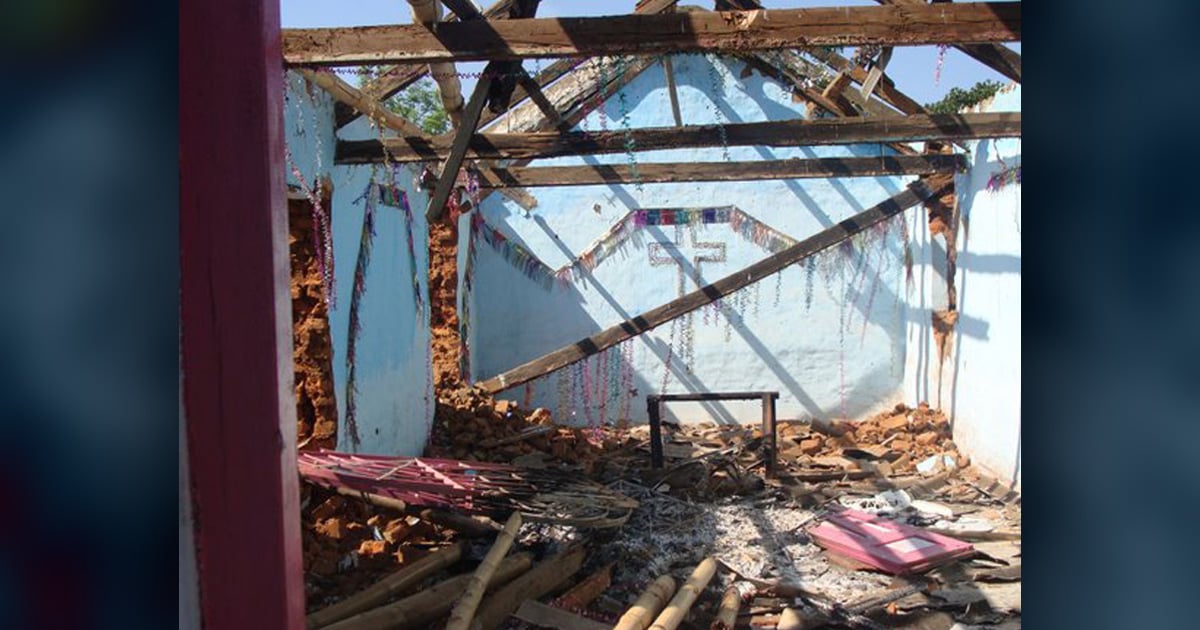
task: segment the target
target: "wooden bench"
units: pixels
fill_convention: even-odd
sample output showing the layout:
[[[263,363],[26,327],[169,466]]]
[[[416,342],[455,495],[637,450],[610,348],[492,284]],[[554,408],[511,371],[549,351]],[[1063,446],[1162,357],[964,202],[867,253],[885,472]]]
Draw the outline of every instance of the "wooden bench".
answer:
[[[663,453],[661,407],[661,402],[687,401],[762,400],[762,427],[767,476],[773,476],[776,462],[776,402],[780,393],[772,391],[751,391],[747,392],[703,393],[646,395],[650,427],[651,464],[656,470],[663,467]]]

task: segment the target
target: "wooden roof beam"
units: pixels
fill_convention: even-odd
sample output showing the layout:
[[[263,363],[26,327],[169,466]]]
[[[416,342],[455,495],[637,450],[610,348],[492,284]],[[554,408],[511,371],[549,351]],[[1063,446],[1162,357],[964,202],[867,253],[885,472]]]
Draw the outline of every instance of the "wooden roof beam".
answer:
[[[1021,37],[1021,2],[974,2],[965,4],[870,6],[723,12],[679,12],[598,17],[516,19],[492,21],[477,20],[442,23],[435,34],[422,26],[402,25],[283,30],[284,60],[291,65],[352,65],[365,63],[505,60],[544,57],[666,53],[688,51],[740,52],[824,45],[922,45],[1019,41]]]
[[[360,115],[365,115],[378,124],[406,136],[420,136],[425,135],[424,131],[413,123],[389,110],[379,101],[366,97],[357,89],[347,83],[332,72],[323,70],[298,69],[299,73],[309,81],[326,91],[339,103],[351,108]]]
[[[846,157],[726,162],[638,163],[636,178],[629,164],[592,164],[580,166],[483,168],[478,171],[480,187],[486,189],[648,183],[775,180],[850,177],[906,176],[959,172],[965,169],[967,160],[960,154],[865,157]]]
[[[957,140],[1021,136],[1021,113],[921,114],[903,117],[873,118],[857,117],[726,124],[720,130],[718,125],[706,125],[584,132],[483,133],[471,136],[464,158],[483,159],[534,159],[560,156],[621,153],[627,150],[627,140],[632,140],[637,151],[696,147],[739,146],[812,146],[816,145]],[[356,141],[338,141],[335,162],[345,164],[382,162],[385,147],[393,160],[405,162],[445,159],[450,153],[451,138],[405,137]]]
[[[995,43],[987,43],[977,44],[965,43],[963,44],[954,44],[956,48],[999,73],[1019,83],[1021,79],[1021,55],[1008,47]],[[875,0],[882,5],[920,6],[925,4],[925,0]],[[947,3],[953,0],[940,0],[940,3]]]

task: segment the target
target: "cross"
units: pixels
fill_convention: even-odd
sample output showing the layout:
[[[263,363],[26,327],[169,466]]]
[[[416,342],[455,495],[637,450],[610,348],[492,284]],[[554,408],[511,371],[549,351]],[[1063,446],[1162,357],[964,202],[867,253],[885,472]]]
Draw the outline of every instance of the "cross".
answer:
[[[684,264],[690,260],[693,280],[699,288],[701,280],[701,263],[706,262],[726,262],[726,244],[722,242],[697,242],[694,228],[688,230],[690,238],[690,247],[685,247],[682,243],[683,226],[676,224],[674,243],[654,242],[648,245],[651,266],[660,266],[672,264],[678,266],[677,297],[682,297],[685,293],[685,276],[688,274]]]

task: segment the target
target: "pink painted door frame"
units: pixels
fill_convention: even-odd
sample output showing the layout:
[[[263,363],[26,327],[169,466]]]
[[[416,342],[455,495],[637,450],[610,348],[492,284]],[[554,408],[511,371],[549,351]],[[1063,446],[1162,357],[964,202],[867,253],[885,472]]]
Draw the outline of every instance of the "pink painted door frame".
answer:
[[[181,363],[202,621],[205,630],[297,629],[304,628],[295,409],[292,393],[291,329],[283,145],[283,72],[280,47],[279,0],[184,0],[180,5],[179,104],[180,130]]]

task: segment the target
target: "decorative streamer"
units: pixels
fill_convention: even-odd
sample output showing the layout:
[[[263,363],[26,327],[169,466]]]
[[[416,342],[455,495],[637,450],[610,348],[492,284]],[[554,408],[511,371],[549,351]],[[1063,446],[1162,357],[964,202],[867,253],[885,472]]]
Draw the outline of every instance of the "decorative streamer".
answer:
[[[717,99],[725,94],[724,76],[717,68],[720,59],[715,55],[705,54],[706,65],[710,81],[712,98],[709,102],[721,142],[723,160],[727,162],[731,161],[727,133],[725,126],[726,120],[717,103]]]
[[[378,199],[377,188],[371,186],[355,203],[365,200],[362,228],[359,250],[354,273],[351,299],[348,316],[349,322],[346,357],[347,378],[345,397],[345,423],[352,450],[361,444],[356,421],[356,358],[357,343],[361,330],[359,311],[365,288],[365,278],[370,261],[375,233],[374,222],[374,213]]]
[[[996,192],[1004,188],[1009,185],[1021,183],[1021,165],[1014,165],[1016,166],[1006,167],[990,176],[985,189],[991,192]]]
[[[372,182],[377,189],[378,198],[380,203],[400,209],[405,217],[405,233],[409,266],[412,271],[412,287],[414,303],[420,316],[425,314],[424,303],[419,280],[420,275],[416,257],[414,231],[415,216],[409,203],[407,193],[396,184],[396,179],[393,174],[388,184],[379,184]],[[394,170],[398,170],[398,166],[393,165]]]
[[[472,221],[472,233],[477,235],[515,269],[547,290],[557,285],[567,285],[571,280],[580,278],[585,270],[590,271],[601,262],[621,250],[636,230],[645,226],[728,223],[738,235],[774,254],[796,243],[794,239],[762,223],[733,206],[711,208],[665,209],[642,209],[630,211],[572,261],[558,269],[552,269],[524,247],[512,241],[499,230],[490,226],[480,213],[474,213]]]
[[[627,69],[625,56],[618,56],[616,64],[617,68],[617,79],[622,86],[618,91],[618,101],[621,120],[621,126],[624,132],[624,145],[630,166],[631,175],[636,189],[639,193],[643,191],[643,186],[638,171],[636,157],[636,142],[632,133],[627,97],[624,87],[624,78]]]
[[[334,283],[332,238],[329,218],[324,208],[319,195],[309,183],[293,159],[289,149],[285,143],[285,158],[292,173],[312,207],[314,249],[319,273],[322,279],[322,287],[328,308],[332,310],[336,305],[336,296]],[[319,182],[316,187],[320,187]]]
[[[944,63],[946,52],[950,46],[946,44],[939,44],[934,76],[934,85],[937,86],[940,84],[940,79]]]

